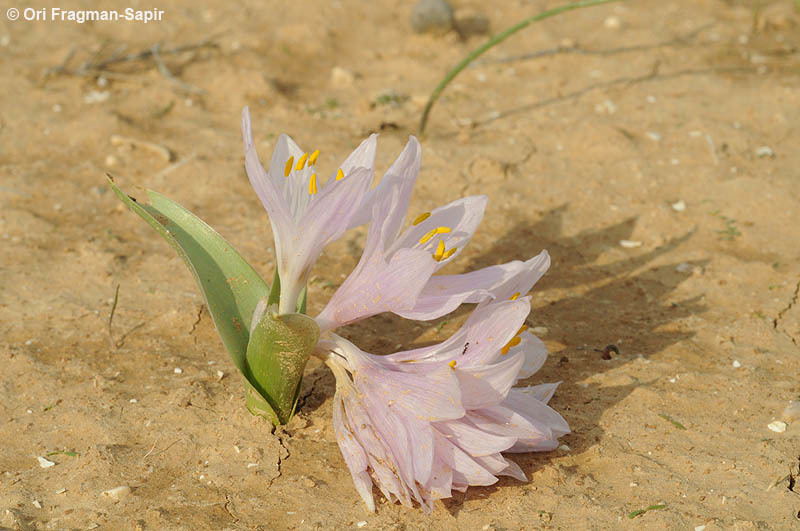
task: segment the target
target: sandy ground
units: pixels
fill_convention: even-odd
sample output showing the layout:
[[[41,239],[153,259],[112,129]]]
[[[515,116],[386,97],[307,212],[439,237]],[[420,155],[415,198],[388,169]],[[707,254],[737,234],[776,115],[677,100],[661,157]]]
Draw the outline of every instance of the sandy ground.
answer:
[[[137,186],[156,189],[204,217],[270,279],[274,260],[268,219],[244,174],[238,115],[245,104],[252,108],[258,148],[266,161],[278,133],[287,132],[308,149],[320,148],[322,168],[330,170],[370,132],[381,132],[377,166],[384,171],[416,128],[425,98],[446,70],[487,37],[415,35],[407,25],[412,2],[207,2],[162,1],[162,22],[9,22],[0,12],[0,333],[0,526],[13,529],[696,529],[796,529],[800,498],[788,475],[799,471],[800,421],[778,433],[767,428],[800,393],[800,232],[800,152],[796,147],[800,114],[800,18],[789,0],[761,3],[712,0],[640,1],[575,12],[527,29],[499,46],[455,80],[433,112],[423,144],[423,167],[412,204],[412,215],[464,195],[487,194],[491,203],[470,248],[449,268],[452,273],[534,255],[546,247],[554,258],[552,268],[535,289],[530,320],[552,351],[546,366],[530,382],[563,381],[552,402],[574,430],[555,452],[514,457],[532,480],[526,484],[509,479],[438,502],[432,516],[383,501],[371,515],[357,495],[336,444],[331,421],[332,375],[315,360],[308,365],[298,417],[277,433],[246,411],[240,382],[187,271],[170,248],[111,194],[103,178],[108,170],[135,196]],[[381,315],[344,331],[364,349],[380,353],[446,338],[466,318],[466,310],[423,324]],[[308,297],[314,314],[356,263],[365,232],[361,228],[332,245],[318,264]],[[458,17],[486,16],[494,32],[553,3],[535,0],[492,3],[456,0]],[[115,54],[145,52],[158,43],[165,74],[151,57],[101,65]],[[607,361],[595,349],[611,343],[621,350]],[[109,336],[109,313],[117,284],[120,297]],[[129,485],[131,493],[114,498],[103,491]],[[62,8],[99,8],[87,0]],[[109,0],[103,9],[129,7]],[[663,505],[629,519],[633,511]],[[40,455],[56,464],[41,468]]]

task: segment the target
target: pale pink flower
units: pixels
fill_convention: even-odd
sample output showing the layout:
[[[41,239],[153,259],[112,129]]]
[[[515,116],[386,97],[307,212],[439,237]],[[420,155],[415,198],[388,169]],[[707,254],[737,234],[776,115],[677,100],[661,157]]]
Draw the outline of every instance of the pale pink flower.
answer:
[[[268,213],[272,226],[276,251],[277,267],[281,282],[280,313],[294,312],[298,296],[307,282],[311,268],[325,246],[338,238],[348,229],[368,220],[376,193],[367,193],[373,180],[376,135],[369,136],[324,182],[317,175],[316,164],[319,150],[309,153],[300,149],[290,137],[280,134],[267,172],[259,162],[253,139],[249,111],[245,106],[242,117],[242,128],[248,177]]]
[[[472,196],[457,200],[419,216],[406,229],[401,231],[406,217],[411,193],[421,162],[420,146],[416,138],[411,137],[404,150],[382,180],[386,184],[372,206],[372,218],[362,256],[357,266],[335,293],[316,319],[322,330],[329,330],[388,310],[401,315],[413,312],[419,295],[425,288],[432,274],[455,258],[469,241],[482,218],[487,200],[486,196]],[[426,309],[424,318],[432,318],[449,312],[461,303],[447,306],[439,305],[439,311]],[[456,289],[464,288],[460,283]]]
[[[337,385],[334,400],[334,425],[339,445],[358,491],[370,510],[374,510],[373,483],[388,500],[411,506],[415,500],[428,513],[435,500],[450,497],[453,489],[463,491],[470,485],[488,485],[496,482],[499,474],[526,480],[523,471],[501,453],[551,450],[569,429],[562,417],[546,405],[557,384],[512,389],[514,383],[538,370],[547,355],[544,345],[524,329],[523,324],[530,308],[528,298],[521,299],[481,305],[473,313],[460,331],[441,344],[386,356],[376,356],[364,352],[343,338],[330,333],[317,347],[331,352],[326,362],[335,373]]]

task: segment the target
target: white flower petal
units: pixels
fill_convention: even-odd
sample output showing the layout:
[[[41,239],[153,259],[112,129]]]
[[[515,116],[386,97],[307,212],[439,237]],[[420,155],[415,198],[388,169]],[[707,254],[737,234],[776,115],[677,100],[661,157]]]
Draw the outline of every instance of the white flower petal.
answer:
[[[517,379],[517,375],[525,360],[524,354],[520,352],[515,355],[508,355],[508,359],[486,366],[477,366],[467,367],[462,370],[457,367],[455,371],[459,381],[461,392],[461,401],[466,409],[475,409],[487,407],[501,403],[509,393],[509,391]]]
[[[511,348],[510,352],[523,352],[525,357],[525,361],[518,375],[518,379],[524,379],[530,377],[540,369],[546,361],[548,354],[547,348],[541,340],[528,331],[524,331],[520,336],[520,343],[516,346]]]
[[[435,429],[445,436],[453,443],[473,457],[485,456],[501,452],[513,446],[517,439],[513,437],[492,434],[478,428],[466,418],[453,420],[441,421],[434,424]]]

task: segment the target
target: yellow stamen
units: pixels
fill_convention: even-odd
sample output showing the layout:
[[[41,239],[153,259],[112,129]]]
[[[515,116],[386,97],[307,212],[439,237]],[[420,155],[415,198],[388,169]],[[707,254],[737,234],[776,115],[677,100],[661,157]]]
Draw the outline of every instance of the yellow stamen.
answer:
[[[316,162],[318,158],[320,153],[319,150],[315,150],[310,156],[308,160],[308,162],[309,166],[314,165]]]
[[[430,231],[423,236],[419,241],[419,242],[423,244],[430,240],[434,236],[437,234],[442,234],[450,232],[452,230],[448,227],[440,226]]]
[[[456,364],[457,366],[457,361],[455,360],[453,360],[449,362],[449,366],[450,366],[452,370],[455,370]]]
[[[505,346],[501,348],[501,354],[504,355],[508,354],[509,350],[513,347],[519,345],[521,341],[521,339],[518,335],[514,337],[505,345]]]
[[[516,292],[515,294],[511,296],[509,300],[515,300],[520,296],[520,292]]]
[[[437,234],[436,229],[433,229],[428,232],[421,238],[420,237],[419,243],[423,244],[430,240],[430,239]]]
[[[523,324],[519,330],[516,334],[518,336],[526,330],[527,330],[528,326]]]
[[[304,153],[299,159],[295,168],[296,171],[299,171],[303,169],[308,158],[308,153]]]
[[[310,179],[309,182],[309,194],[314,196],[317,192],[316,174],[312,174]]]
[[[457,251],[457,247],[453,247],[445,252],[442,257],[442,260],[445,260],[449,258]]]
[[[340,167],[337,171],[336,180],[337,181],[342,180],[340,179],[344,178],[344,173],[342,169]]]
[[[288,177],[291,172],[293,163],[294,163],[294,157],[290,156],[286,163],[284,173],[286,178],[287,177]]]
[[[443,255],[445,250],[445,246],[443,241],[441,240],[440,239],[433,257],[438,261],[441,261]]]
[[[430,217],[431,213],[429,212],[425,212],[417,217],[412,223],[413,227],[421,223]]]

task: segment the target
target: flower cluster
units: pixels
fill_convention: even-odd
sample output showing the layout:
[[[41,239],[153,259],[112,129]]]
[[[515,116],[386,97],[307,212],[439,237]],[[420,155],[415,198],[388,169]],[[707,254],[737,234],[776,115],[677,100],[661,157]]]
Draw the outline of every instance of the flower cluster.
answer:
[[[333,419],[337,440],[356,487],[370,510],[374,510],[373,484],[390,500],[413,506],[414,501],[429,513],[435,500],[450,497],[453,489],[463,491],[470,485],[492,485],[500,474],[526,480],[521,468],[502,453],[552,450],[569,428],[561,416],[546,405],[558,384],[514,388],[515,383],[536,373],[547,357],[546,347],[524,325],[531,306],[526,294],[550,266],[546,250],[526,262],[515,261],[463,274],[434,275],[442,267],[457,257],[471,238],[485,212],[486,196],[466,197],[417,216],[405,227],[411,194],[421,163],[421,148],[414,137],[372,191],[376,137],[367,138],[324,182],[317,176],[316,164],[319,152],[303,152],[286,134],[279,137],[268,171],[260,165],[253,141],[248,109],[243,110],[243,125],[247,175],[270,216],[276,249],[278,275],[281,285],[279,312],[294,312],[313,265],[325,246],[356,226],[369,222],[363,256],[315,320],[323,334],[314,352],[323,357],[337,379]],[[409,319],[430,320],[448,314],[463,303],[478,303],[464,325],[445,342],[381,357],[368,353],[333,332],[336,328],[387,311]]]

